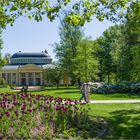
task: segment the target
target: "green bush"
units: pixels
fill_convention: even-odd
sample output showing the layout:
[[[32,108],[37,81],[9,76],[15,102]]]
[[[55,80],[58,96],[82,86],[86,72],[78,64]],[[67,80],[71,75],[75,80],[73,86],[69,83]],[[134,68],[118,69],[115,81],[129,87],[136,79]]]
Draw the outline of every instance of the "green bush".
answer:
[[[0,87],[7,87],[8,85],[4,79],[2,78],[0,78]]]
[[[140,83],[133,83],[123,82],[119,84],[106,84],[104,83],[96,85],[94,83],[91,88],[91,92],[96,93],[94,92],[99,93],[133,93],[140,94]],[[98,86],[99,85],[101,86]]]

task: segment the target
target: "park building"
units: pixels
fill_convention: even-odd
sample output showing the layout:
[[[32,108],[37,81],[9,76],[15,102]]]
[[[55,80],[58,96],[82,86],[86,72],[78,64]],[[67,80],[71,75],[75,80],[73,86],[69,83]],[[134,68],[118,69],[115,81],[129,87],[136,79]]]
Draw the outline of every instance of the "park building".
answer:
[[[47,71],[48,68],[54,68],[54,66],[52,63],[52,59],[46,50],[43,52],[44,51],[37,53],[22,52],[20,51],[12,55],[10,59],[10,64],[4,66],[1,70],[1,75],[0,75],[9,85],[16,86],[21,86],[25,85],[32,86],[42,86],[48,84],[48,80],[47,82],[44,77],[44,72]],[[64,74],[60,80],[60,85],[70,85],[71,83],[71,81],[70,77],[66,74]]]

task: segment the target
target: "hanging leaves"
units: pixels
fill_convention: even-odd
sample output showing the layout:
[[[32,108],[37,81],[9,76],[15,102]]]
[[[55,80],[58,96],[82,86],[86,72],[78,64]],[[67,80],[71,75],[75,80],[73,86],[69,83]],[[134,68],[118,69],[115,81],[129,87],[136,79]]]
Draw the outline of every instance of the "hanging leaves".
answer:
[[[125,12],[126,8],[130,7],[130,6],[133,1],[131,0],[104,0],[95,0],[97,1],[89,0],[78,0],[75,2],[70,1],[72,0],[59,0],[55,1],[43,0],[13,0],[15,1],[7,0],[1,0],[0,3],[0,27],[5,28],[7,24],[12,23],[13,24],[16,18],[23,15],[28,17],[30,20],[32,16],[37,22],[42,21],[43,15],[47,15],[46,16],[50,21],[54,21],[57,16],[61,13],[63,9],[67,9],[67,5],[68,7],[70,12],[66,18],[66,21],[70,24],[75,26],[76,25],[84,25],[86,21],[87,22],[91,21],[91,20],[94,14],[100,21],[102,21],[106,18],[110,20],[115,22],[119,20],[121,18],[123,18],[122,13]],[[77,13],[78,10],[78,15]],[[121,17],[120,15],[121,12]]]

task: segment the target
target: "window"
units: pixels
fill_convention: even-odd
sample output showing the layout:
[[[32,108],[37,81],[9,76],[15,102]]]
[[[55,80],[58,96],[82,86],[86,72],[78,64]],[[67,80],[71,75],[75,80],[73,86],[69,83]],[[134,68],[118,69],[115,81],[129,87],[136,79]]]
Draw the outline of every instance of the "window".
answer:
[[[29,78],[30,77],[33,77],[33,73],[28,73]]]
[[[35,77],[38,78],[40,78],[40,73],[35,73]]]
[[[13,77],[16,77],[16,73],[13,73]]]
[[[21,77],[23,78],[27,76],[26,75],[25,73],[21,73]]]
[[[16,73],[12,73],[12,84],[16,84]]]
[[[7,73],[7,83],[10,84],[11,84],[11,73]]]

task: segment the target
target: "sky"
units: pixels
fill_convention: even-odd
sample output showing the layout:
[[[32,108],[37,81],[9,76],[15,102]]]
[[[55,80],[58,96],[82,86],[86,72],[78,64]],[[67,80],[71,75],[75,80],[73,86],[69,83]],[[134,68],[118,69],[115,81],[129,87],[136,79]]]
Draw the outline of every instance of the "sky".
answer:
[[[46,18],[41,22],[37,22],[33,20],[30,20],[24,17],[21,17],[17,19],[13,26],[8,25],[6,29],[4,30],[2,35],[3,37],[3,42],[4,42],[2,51],[3,55],[7,53],[13,54],[20,51],[23,52],[40,52],[45,50],[46,48],[48,52],[53,59],[55,58],[54,47],[53,49],[52,44],[57,43],[59,43],[60,40],[59,35],[59,28],[60,24],[58,19],[54,20],[56,21],[51,22]],[[106,21],[101,22],[94,18],[90,23],[86,23],[84,27],[85,35],[88,37],[92,37],[90,38],[95,39],[100,36],[101,36],[104,31],[108,28],[114,24],[110,22],[105,20]]]

